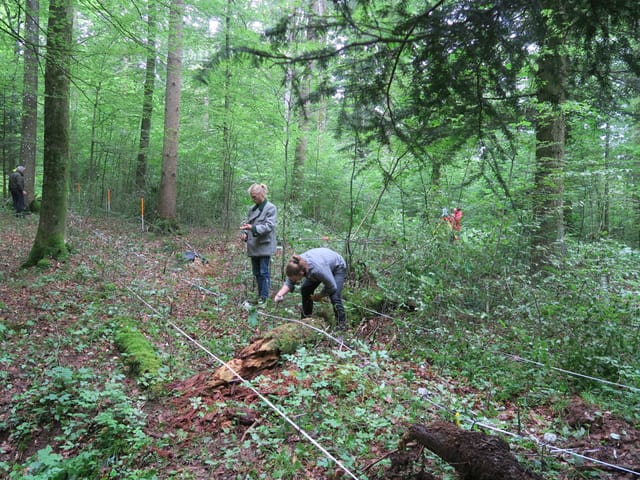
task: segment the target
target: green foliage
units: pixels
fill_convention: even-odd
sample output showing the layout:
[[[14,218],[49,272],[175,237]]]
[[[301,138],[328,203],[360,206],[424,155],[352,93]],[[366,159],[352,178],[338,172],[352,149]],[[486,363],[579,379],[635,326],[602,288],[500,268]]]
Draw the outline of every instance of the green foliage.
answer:
[[[16,465],[9,473],[9,478],[27,480],[82,478],[97,478],[107,462],[112,464],[112,472],[126,473],[128,458],[147,446],[149,442],[144,432],[144,416],[131,400],[123,387],[123,376],[114,374],[103,383],[101,389],[96,388],[99,373],[87,368],[74,369],[66,367],[56,367],[47,371],[41,381],[32,385],[30,389],[14,398],[11,417],[12,437],[20,439],[25,449],[39,431],[52,431],[57,448],[61,453],[56,453],[51,445],[44,447],[22,465]]]
[[[466,236],[454,246],[430,242],[427,248],[410,251],[391,269],[380,268],[380,263],[372,262],[376,277],[387,297],[397,304],[415,308],[417,315],[407,316],[398,333],[403,345],[396,354],[408,358],[426,358],[444,371],[463,377],[494,401],[513,401],[520,397],[530,404],[548,402],[550,396],[563,395],[573,392],[597,391],[602,400],[624,416],[629,402],[637,404],[632,390],[613,388],[597,379],[632,386],[640,383],[637,355],[640,340],[637,334],[640,315],[637,294],[640,289],[640,255],[613,241],[595,244],[569,244],[568,254],[555,273],[534,279],[526,273],[526,266],[507,260],[515,256],[507,242],[499,255],[500,261],[472,237]],[[563,375],[553,368],[567,370],[580,375]],[[519,363],[514,359],[521,356],[533,363]]]

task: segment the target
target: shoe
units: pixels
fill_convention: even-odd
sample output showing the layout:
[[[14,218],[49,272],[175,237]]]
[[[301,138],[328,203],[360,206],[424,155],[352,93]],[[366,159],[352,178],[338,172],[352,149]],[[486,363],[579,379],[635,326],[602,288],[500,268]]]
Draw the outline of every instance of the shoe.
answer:
[[[265,305],[267,302],[267,298],[260,298],[257,303],[260,307],[260,305]]]
[[[338,321],[336,326],[336,330],[339,331],[345,331],[347,330],[347,326],[345,321]]]

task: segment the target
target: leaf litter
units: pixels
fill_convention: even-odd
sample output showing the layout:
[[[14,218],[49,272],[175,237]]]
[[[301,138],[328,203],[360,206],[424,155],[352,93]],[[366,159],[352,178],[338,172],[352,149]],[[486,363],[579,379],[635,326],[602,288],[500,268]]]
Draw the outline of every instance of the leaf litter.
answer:
[[[188,231],[188,241],[181,237],[159,237],[137,230],[135,225],[117,218],[94,218],[71,215],[68,220],[68,242],[72,247],[72,255],[64,262],[54,262],[45,270],[19,268],[29,253],[37,228],[37,216],[16,219],[2,211],[0,255],[0,333],[10,329],[12,335],[0,335],[4,388],[0,389],[0,462],[20,463],[47,445],[60,448],[57,432],[42,429],[33,433],[27,446],[16,444],[10,430],[2,429],[11,413],[15,398],[37,381],[30,372],[63,365],[73,368],[94,367],[106,372],[123,369],[119,353],[108,336],[94,336],[83,325],[89,302],[101,302],[92,321],[109,322],[111,313],[127,305],[131,315],[137,315],[142,327],[152,328],[158,314],[169,316],[179,324],[185,318],[198,319],[197,332],[201,338],[227,338],[229,353],[242,348],[254,332],[247,331],[247,323],[227,319],[237,319],[244,309],[238,307],[251,293],[252,281],[243,246],[232,240],[227,241],[206,229]],[[197,352],[174,332],[168,329],[154,332],[158,349],[165,349],[183,375],[170,386],[178,394],[147,399],[143,406],[147,419],[146,434],[153,438],[176,438],[172,447],[153,445],[152,450],[162,471],[174,472],[188,469],[190,478],[235,478],[233,470],[220,467],[212,473],[205,458],[182,458],[187,450],[203,450],[202,438],[207,438],[204,455],[214,455],[224,436],[231,433],[241,440],[259,423],[273,420],[261,418],[251,406],[261,401],[256,394],[241,385],[234,384],[215,390],[197,390],[217,364],[201,352]],[[558,448],[579,452],[603,462],[638,470],[640,465],[640,434],[634,425],[584,403],[578,396],[559,414],[569,427],[585,434],[556,443]],[[396,336],[393,326],[372,314],[355,334],[391,349]],[[525,419],[527,431],[539,438],[557,422],[559,413],[551,405],[530,411]],[[569,479],[581,474],[617,480],[635,476],[586,461],[579,462],[562,477]],[[440,382],[445,389],[473,392],[471,388],[456,380],[441,378],[431,370],[408,363],[401,368],[431,382]],[[268,395],[285,399],[290,385],[297,382],[294,376],[284,374],[281,365],[268,372],[276,380]],[[314,465],[306,467],[299,478],[325,478],[334,474]],[[140,289],[154,303],[146,306],[132,298],[126,287]],[[131,398],[141,397],[143,393],[134,380],[127,378],[126,385]],[[503,420],[518,417],[517,406],[507,404],[499,417]],[[194,251],[199,254],[185,263],[182,253]],[[70,332],[75,336],[73,343],[58,341]],[[193,409],[193,397],[208,408]],[[387,454],[377,445],[371,451],[381,455]],[[235,406],[217,407],[231,400]],[[292,442],[303,441],[295,435],[290,437]],[[564,460],[572,462],[571,455],[563,455]],[[400,438],[403,425],[396,425]],[[372,459],[362,459],[363,465]]]

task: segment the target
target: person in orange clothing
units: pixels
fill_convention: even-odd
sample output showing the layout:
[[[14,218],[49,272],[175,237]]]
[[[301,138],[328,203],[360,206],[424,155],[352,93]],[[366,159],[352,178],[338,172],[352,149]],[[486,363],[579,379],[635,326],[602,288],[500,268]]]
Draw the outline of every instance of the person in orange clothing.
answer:
[[[452,228],[456,231],[460,231],[461,229],[461,220],[463,215],[462,210],[458,207],[457,207],[453,209],[452,220]]]
[[[461,221],[463,214],[462,210],[458,207],[453,209],[453,212],[450,216],[446,208],[443,209],[442,218],[445,221],[449,223],[453,231],[452,241],[459,240],[459,237],[457,233],[461,230]]]

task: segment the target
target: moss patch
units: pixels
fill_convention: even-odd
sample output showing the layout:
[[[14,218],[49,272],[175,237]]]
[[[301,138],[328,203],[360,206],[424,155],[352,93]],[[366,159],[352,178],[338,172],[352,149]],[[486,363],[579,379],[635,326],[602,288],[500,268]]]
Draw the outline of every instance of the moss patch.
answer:
[[[138,328],[127,321],[121,321],[115,336],[115,343],[120,352],[124,353],[124,362],[129,368],[131,374],[137,377],[145,376],[150,383],[155,385],[159,380],[158,375],[161,365],[160,359],[151,343],[147,339]]]

